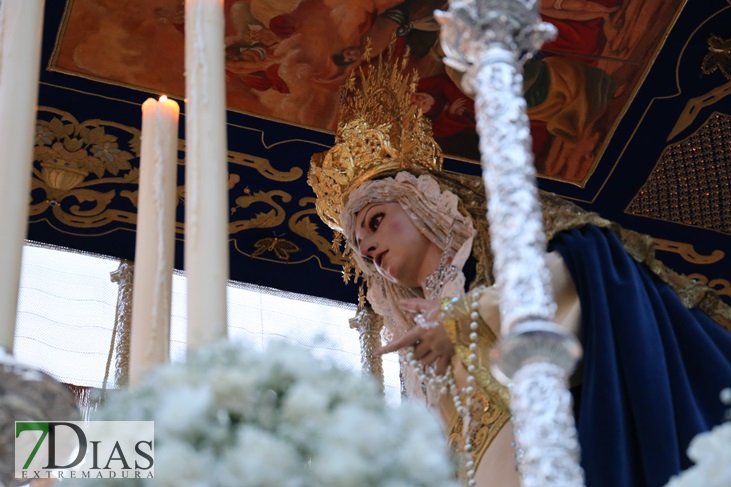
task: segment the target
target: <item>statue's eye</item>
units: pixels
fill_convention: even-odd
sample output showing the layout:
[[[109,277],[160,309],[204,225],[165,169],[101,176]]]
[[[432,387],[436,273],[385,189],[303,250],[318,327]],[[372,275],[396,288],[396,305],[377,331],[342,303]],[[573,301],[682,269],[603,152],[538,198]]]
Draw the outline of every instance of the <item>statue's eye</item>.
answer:
[[[378,212],[370,217],[368,225],[368,228],[373,232],[375,232],[378,228],[384,216],[384,212]]]

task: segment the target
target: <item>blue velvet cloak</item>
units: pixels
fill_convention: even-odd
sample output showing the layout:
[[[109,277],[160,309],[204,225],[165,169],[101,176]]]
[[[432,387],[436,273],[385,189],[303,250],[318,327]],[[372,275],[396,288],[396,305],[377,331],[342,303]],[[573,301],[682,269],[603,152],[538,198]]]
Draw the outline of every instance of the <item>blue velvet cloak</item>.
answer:
[[[723,420],[724,406],[718,397],[722,388],[731,387],[731,333],[698,309],[688,310],[670,287],[629,256],[616,236],[610,230],[588,225],[579,229],[561,232],[552,240],[550,248],[561,253],[575,282],[582,307],[583,383],[574,396],[577,403],[577,426],[587,487],[661,487],[673,476],[692,465],[686,455],[689,442],[697,433],[709,430]]]

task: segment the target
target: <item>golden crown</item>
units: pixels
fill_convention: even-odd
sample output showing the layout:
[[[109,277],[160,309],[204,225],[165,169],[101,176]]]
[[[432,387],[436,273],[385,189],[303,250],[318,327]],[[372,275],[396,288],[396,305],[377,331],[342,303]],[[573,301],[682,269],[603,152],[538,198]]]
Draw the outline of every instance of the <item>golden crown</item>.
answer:
[[[340,216],[350,193],[362,183],[388,173],[418,168],[427,169],[442,169],[442,152],[432,135],[431,123],[412,101],[418,79],[416,72],[405,73],[408,60],[408,52],[399,60],[393,60],[393,41],[386,57],[380,56],[377,63],[354,71],[341,90],[341,106],[340,117],[334,145],[329,151],[312,155],[308,182],[317,195],[316,210],[323,221],[333,229],[343,233]]]

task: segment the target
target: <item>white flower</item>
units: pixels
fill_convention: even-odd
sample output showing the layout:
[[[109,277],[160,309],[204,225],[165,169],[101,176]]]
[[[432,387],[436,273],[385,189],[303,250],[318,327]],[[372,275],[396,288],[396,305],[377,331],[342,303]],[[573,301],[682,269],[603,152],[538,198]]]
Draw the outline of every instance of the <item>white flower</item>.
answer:
[[[253,426],[245,425],[238,431],[236,444],[225,452],[222,460],[218,485],[236,487],[244,485],[266,487],[274,486],[289,487],[298,487],[304,485],[300,477],[302,469],[302,460],[294,447],[271,433]]]
[[[688,449],[688,456],[697,464],[678,475],[672,478],[665,487],[726,487],[731,486],[731,422],[727,422],[717,426],[710,431],[699,434],[692,440]]]
[[[361,487],[367,485],[378,485],[370,480],[369,476],[377,477],[379,472],[373,472],[380,467],[369,462],[354,449],[342,444],[330,444],[323,441],[323,446],[312,459],[310,466],[310,470],[316,485],[347,487]]]
[[[227,368],[219,367],[210,371],[209,383],[214,403],[220,408],[242,416],[254,410],[255,402],[258,395],[257,391],[261,378],[253,371],[240,368]]]
[[[302,424],[307,421],[313,421],[320,422],[325,420],[330,408],[331,396],[324,390],[306,382],[300,382],[292,386],[288,392],[282,406],[282,419],[295,424]]]
[[[688,456],[696,463],[700,463],[704,464],[725,461],[727,465],[731,465],[731,422],[727,422],[717,426],[709,432],[702,433],[696,436],[691,442],[688,449]]]
[[[434,414],[423,407],[407,403],[401,408],[388,408],[373,380],[323,364],[303,349],[285,344],[276,344],[261,353],[227,342],[197,350],[184,364],[172,364],[156,369],[142,385],[119,393],[94,418],[112,420],[130,419],[155,421],[155,480],[148,481],[125,480],[125,486],[244,487],[312,487],[316,486],[361,487],[366,485],[396,487],[455,486],[454,473],[448,457],[445,437]]]
[[[155,486],[160,487],[188,487],[208,485],[208,480],[215,471],[213,457],[209,452],[195,450],[190,444],[178,442],[156,445],[155,452]]]
[[[183,435],[191,433],[191,429],[198,430],[202,429],[204,419],[207,415],[211,402],[211,390],[201,386],[183,386],[171,390],[161,398],[160,407],[154,412],[155,429],[159,428],[162,435]]]
[[[708,487],[708,484],[704,481],[703,474],[699,469],[693,467],[681,473],[681,475],[673,477],[665,487]]]

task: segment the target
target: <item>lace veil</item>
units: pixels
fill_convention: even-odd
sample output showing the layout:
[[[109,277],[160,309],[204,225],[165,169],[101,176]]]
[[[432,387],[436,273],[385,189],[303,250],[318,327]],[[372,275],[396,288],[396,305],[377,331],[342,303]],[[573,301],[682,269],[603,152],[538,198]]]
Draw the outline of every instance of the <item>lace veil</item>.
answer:
[[[456,278],[444,285],[440,297],[458,296],[464,292],[465,276],[462,269],[471,252],[476,231],[471,217],[464,209],[459,197],[448,189],[442,187],[434,176],[425,173],[418,176],[406,171],[401,171],[393,176],[365,182],[351,193],[341,215],[343,229],[352,258],[365,277],[367,285],[367,299],[376,312],[385,318],[387,339],[399,337],[414,325],[413,318],[402,310],[398,300],[408,297],[422,297],[420,289],[405,288],[389,281],[379,274],[372,262],[362,257],[355,244],[355,223],[357,213],[369,203],[378,202],[398,202],[421,233],[444,251],[452,233],[450,248],[446,251],[459,271]]]

